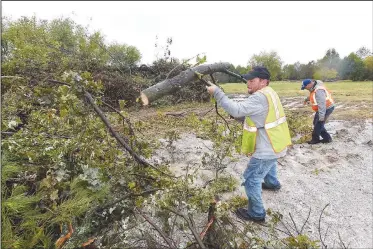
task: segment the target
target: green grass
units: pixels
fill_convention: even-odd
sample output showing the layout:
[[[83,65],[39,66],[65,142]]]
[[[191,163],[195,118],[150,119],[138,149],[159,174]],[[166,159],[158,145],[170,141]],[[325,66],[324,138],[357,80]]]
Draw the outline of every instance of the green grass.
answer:
[[[353,101],[368,101],[372,102],[372,91],[373,81],[360,82],[344,81],[339,81],[335,82],[329,82],[325,83],[326,87],[332,92],[332,96],[334,97],[336,101],[340,100],[342,101],[346,100]],[[302,96],[306,97],[310,93],[306,90],[300,90],[301,85],[301,81],[297,82],[275,81],[270,83],[270,86],[278,93],[280,97],[297,97]],[[247,93],[247,88],[246,84],[240,83],[227,83],[223,84],[218,84],[223,88],[226,93]]]
[[[372,109],[373,101],[373,81],[358,82],[348,81],[338,81],[336,82],[326,82],[325,85],[331,92],[336,105],[340,107],[340,108],[333,112],[333,118],[347,120],[373,118],[373,113]],[[301,102],[304,97],[310,96],[308,90],[300,90],[301,85],[301,81],[297,82],[274,81],[270,83],[270,86],[278,93],[281,98],[299,97]],[[227,94],[238,93],[247,93],[247,88],[246,84],[240,83],[227,83],[223,84],[219,84]],[[309,106],[304,107],[298,109],[304,111],[309,110]]]
[[[324,83],[332,93],[333,99],[335,100],[337,108],[333,113],[332,118],[335,119],[345,119],[343,120],[360,119],[373,118],[373,113],[372,109],[373,101],[373,81],[360,82],[344,81],[339,81],[335,82]],[[159,114],[164,118],[163,115],[168,112],[176,112],[185,111],[186,113],[190,113],[194,112],[199,114],[204,117],[209,117],[216,116],[213,103],[209,102],[203,103],[189,102],[170,106],[156,107],[152,107],[130,110],[129,111],[132,115],[132,121],[144,120],[144,121]],[[278,93],[281,98],[299,98],[294,100],[303,103],[303,99],[307,96],[309,96],[309,92],[306,90],[300,90],[301,85],[301,81],[297,82],[275,81],[270,83],[270,86]],[[247,88],[246,84],[240,83],[225,83],[223,84],[219,84],[227,94],[238,93],[247,93]],[[296,111],[304,114],[302,115],[310,115],[312,111],[309,105],[298,108]],[[170,116],[165,118],[171,122],[175,121],[181,118]],[[225,111],[220,106],[219,113],[228,117]],[[158,124],[155,131],[159,131],[162,122],[154,121]],[[169,125],[166,121],[164,126],[169,128]],[[207,111],[206,115],[202,114]]]

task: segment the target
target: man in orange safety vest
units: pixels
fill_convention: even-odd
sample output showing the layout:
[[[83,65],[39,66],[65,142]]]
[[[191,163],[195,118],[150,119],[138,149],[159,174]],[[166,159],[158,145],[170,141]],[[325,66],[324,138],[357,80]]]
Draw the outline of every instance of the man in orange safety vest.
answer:
[[[313,110],[316,112],[314,118],[313,122],[314,128],[312,134],[312,140],[308,141],[309,144],[316,144],[321,142],[324,143],[329,143],[333,140],[330,135],[325,128],[325,123],[327,119],[334,109],[334,102],[332,98],[331,94],[326,88],[321,80],[316,80],[306,79],[302,81],[302,85],[301,90],[306,89],[310,91],[310,95],[305,99],[304,104],[310,101]],[[324,139],[320,140],[320,135]]]

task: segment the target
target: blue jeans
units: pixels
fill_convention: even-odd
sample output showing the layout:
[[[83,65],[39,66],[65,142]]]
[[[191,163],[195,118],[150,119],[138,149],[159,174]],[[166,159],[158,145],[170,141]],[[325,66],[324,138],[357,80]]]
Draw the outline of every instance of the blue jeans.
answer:
[[[334,110],[334,106],[326,110],[324,121],[324,122],[319,122],[319,112],[316,112],[313,122],[314,128],[312,134],[313,139],[318,140],[319,140],[320,135],[323,139],[330,140],[331,138],[331,137],[329,133],[326,130],[324,124],[325,126],[325,121],[327,120],[330,115]]]
[[[251,156],[248,166],[244,172],[243,176],[245,180],[243,184],[249,201],[248,208],[248,215],[254,218],[265,218],[266,214],[263,204],[262,197],[262,180],[270,188],[275,188],[280,186],[280,183],[277,178],[277,159],[258,159]]]

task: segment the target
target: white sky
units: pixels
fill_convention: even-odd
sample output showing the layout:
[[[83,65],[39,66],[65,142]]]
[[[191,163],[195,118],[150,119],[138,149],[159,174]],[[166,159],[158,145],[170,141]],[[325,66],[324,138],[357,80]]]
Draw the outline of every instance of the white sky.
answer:
[[[38,18],[51,20],[60,17],[70,17],[76,22],[84,26],[89,25],[90,31],[99,31],[104,35],[107,42],[117,42],[135,46],[141,51],[143,63],[151,63],[156,57],[157,51],[154,46],[158,34],[158,45],[166,45],[166,37],[172,37],[171,55],[180,59],[190,58],[200,53],[206,53],[208,63],[224,61],[245,66],[253,54],[258,54],[262,51],[276,51],[285,64],[291,64],[296,62],[307,63],[312,60],[321,59],[329,48],[335,48],[342,58],[364,46],[372,50],[372,23],[373,1],[357,2],[334,1],[282,2],[209,1],[173,2],[82,1],[2,1],[2,16],[10,17],[14,20],[22,16],[31,16],[35,14]]]

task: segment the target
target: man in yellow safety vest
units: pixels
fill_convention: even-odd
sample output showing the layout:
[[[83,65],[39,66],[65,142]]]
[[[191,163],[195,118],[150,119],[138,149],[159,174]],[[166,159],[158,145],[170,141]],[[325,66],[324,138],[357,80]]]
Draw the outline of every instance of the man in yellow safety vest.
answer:
[[[277,177],[277,159],[286,155],[287,148],[291,143],[291,138],[283,108],[277,93],[269,86],[270,78],[270,74],[267,68],[258,66],[253,68],[248,74],[242,75],[247,81],[248,93],[251,95],[243,101],[239,102],[234,101],[228,98],[220,88],[210,82],[210,86],[207,87],[207,91],[214,97],[219,105],[223,107],[225,111],[235,118],[244,120],[241,152],[246,155],[251,157],[247,167],[243,174],[245,191],[249,200],[248,208],[238,208],[236,212],[239,217],[245,220],[258,221],[264,221],[266,214],[263,204],[261,191],[262,189],[277,190],[282,187]]]

